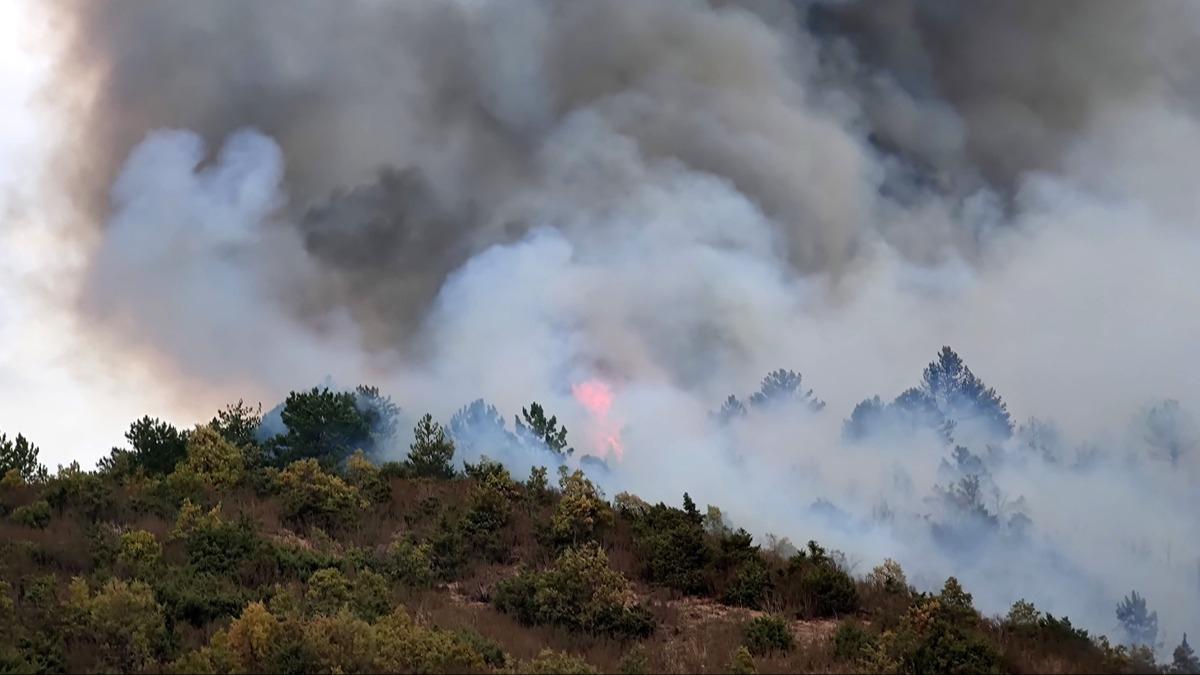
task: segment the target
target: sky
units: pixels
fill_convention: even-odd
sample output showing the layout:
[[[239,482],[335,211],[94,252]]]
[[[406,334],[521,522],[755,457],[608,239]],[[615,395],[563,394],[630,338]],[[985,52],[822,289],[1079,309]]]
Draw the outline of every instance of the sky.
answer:
[[[62,304],[46,300],[71,291],[63,282],[72,263],[68,244],[56,236],[51,214],[45,213],[33,197],[44,167],[44,153],[55,131],[53,115],[38,103],[50,71],[44,47],[51,27],[34,0],[3,0],[0,4],[0,433],[26,435],[41,447],[43,463],[51,467],[77,460],[87,467],[120,443],[128,421],[156,409],[162,417],[187,419],[188,406],[180,404],[180,410],[169,410],[171,397],[157,391],[153,380],[137,364],[116,362],[92,349],[74,319],[62,311]]]

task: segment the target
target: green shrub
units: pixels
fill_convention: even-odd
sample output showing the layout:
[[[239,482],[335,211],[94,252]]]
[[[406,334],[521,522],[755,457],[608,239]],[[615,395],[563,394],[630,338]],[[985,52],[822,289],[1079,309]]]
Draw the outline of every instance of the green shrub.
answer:
[[[344,472],[347,482],[356,488],[370,501],[374,503],[384,503],[390,500],[391,488],[389,481],[383,477],[381,470],[368,459],[363,451],[359,449],[347,461]]]
[[[577,470],[569,474],[561,466],[560,487],[562,494],[551,522],[551,531],[554,541],[561,545],[577,545],[593,539],[601,528],[611,525],[613,518],[611,509],[596,486],[586,478],[582,471]]]
[[[122,535],[117,561],[126,567],[137,576],[146,577],[159,567],[162,561],[162,546],[152,533],[143,530],[135,530]]]
[[[356,615],[369,621],[373,621],[389,613],[392,607],[390,589],[386,578],[379,574],[368,570],[361,570],[356,574],[351,583],[351,607]]]
[[[79,513],[89,520],[95,520],[112,508],[113,500],[111,484],[95,473],[82,471],[77,461],[66,467],[60,467],[56,476],[50,479],[42,495],[52,507],[61,512],[70,506],[77,509]]]
[[[516,668],[516,672],[534,675],[593,675],[600,672],[581,658],[562,652],[558,652],[548,649],[542,649],[534,659],[520,662]]]
[[[833,638],[834,648],[834,656],[854,662],[860,662],[871,658],[877,646],[877,642],[874,636],[863,629],[858,623],[850,621],[843,621],[838,626]]]
[[[643,562],[643,575],[651,582],[687,593],[696,594],[704,592],[707,586],[704,576],[705,568],[711,558],[711,553],[700,518],[692,516],[682,510],[666,506],[660,503],[649,508],[648,512],[634,520],[635,544],[639,557]]]
[[[745,644],[752,654],[760,656],[779,651],[787,652],[793,647],[793,638],[789,623],[780,617],[768,616],[761,616],[753,619],[745,626],[743,631]]]
[[[453,632],[457,638],[481,656],[485,664],[491,668],[500,669],[505,667],[508,662],[508,656],[499,644],[472,629],[460,629]]]
[[[194,528],[185,540],[185,546],[189,561],[196,570],[203,573],[226,574],[233,572],[244,562],[250,559],[259,547],[260,543],[252,522],[243,518],[234,523],[224,522],[207,522]]]
[[[757,672],[751,653],[745,646],[740,646],[734,651],[726,671],[734,675],[749,675]]]
[[[292,463],[280,472],[276,479],[277,488],[284,506],[284,517],[306,523],[341,525],[347,524],[357,518],[368,505],[357,489],[336,476],[324,471],[315,459],[305,459]]]
[[[310,612],[317,614],[335,614],[351,600],[351,588],[350,583],[342,573],[336,569],[327,568],[315,571],[307,581],[307,587],[305,593],[305,599]]]
[[[393,542],[386,550],[380,568],[390,579],[409,586],[422,588],[431,585],[434,574],[432,559],[432,547],[428,544],[417,545],[406,539],[402,539]]]
[[[219,575],[178,567],[166,567],[163,572],[148,579],[153,586],[156,596],[162,604],[167,616],[174,621],[182,621],[195,626],[203,626],[216,619],[224,617],[237,616],[250,598],[250,594],[225,575]]]
[[[39,500],[15,509],[10,516],[13,521],[30,528],[37,529],[43,529],[47,527],[51,518],[51,511],[49,503],[45,500]]]
[[[815,542],[809,541],[807,550],[799,553],[791,559],[786,575],[785,594],[791,603],[801,608],[801,614],[807,617],[835,617],[856,611],[861,603],[855,581]]]
[[[549,624],[594,634],[618,637],[646,637],[654,631],[654,622],[646,610],[629,602],[628,582],[621,574],[610,568],[604,550],[591,544],[578,549],[569,549],[560,554],[551,568],[544,572],[526,572],[498,584],[493,594],[493,603],[497,608],[527,625]]]
[[[114,578],[93,594],[85,580],[76,577],[70,585],[66,607],[71,636],[95,649],[98,663],[103,670],[118,670],[126,672],[150,668],[165,649],[167,637],[162,607],[157,603],[150,587],[139,581],[128,583]]]
[[[760,608],[767,592],[771,586],[771,580],[765,564],[757,557],[744,563],[739,567],[732,581],[726,589],[722,600],[727,604],[755,609]]]
[[[168,480],[177,484],[191,484],[198,483],[207,487],[230,488],[242,482],[246,474],[245,457],[242,449],[231,443],[216,430],[209,426],[199,426],[188,435],[186,446],[186,456],[176,467]]]
[[[646,675],[650,672],[649,659],[645,647],[640,644],[636,644],[623,656],[618,665],[618,672],[622,675]]]
[[[873,669],[899,670],[905,672],[997,673],[1002,671],[1000,653],[979,631],[977,614],[971,604],[971,598],[952,576],[938,596],[919,596],[895,631],[886,631],[880,638]]]

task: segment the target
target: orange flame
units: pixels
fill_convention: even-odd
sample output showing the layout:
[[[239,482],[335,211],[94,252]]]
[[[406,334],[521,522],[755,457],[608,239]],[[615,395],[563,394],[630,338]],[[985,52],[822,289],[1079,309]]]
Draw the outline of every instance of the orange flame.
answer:
[[[620,438],[620,426],[610,416],[614,395],[609,385],[597,379],[592,379],[573,385],[572,393],[588,412],[592,419],[587,432],[594,450],[600,457],[605,458],[611,454],[619,461],[624,453]]]

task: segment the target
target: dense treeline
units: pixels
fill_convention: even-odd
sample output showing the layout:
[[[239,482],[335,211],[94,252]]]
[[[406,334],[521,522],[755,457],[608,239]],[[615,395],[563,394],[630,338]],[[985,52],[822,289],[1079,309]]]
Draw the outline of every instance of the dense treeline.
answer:
[[[583,471],[567,468],[568,432],[536,402],[523,411],[510,435],[495,410],[478,401],[457,414],[447,430],[427,414],[418,420],[403,461],[381,461],[380,453],[399,425],[400,409],[376,389],[362,386],[351,393],[317,389],[295,393],[268,415],[239,401],[193,429],[181,430],[149,417],[137,421],[95,472],[64,466],[52,474],[39,463],[38,448],[22,436],[0,439],[0,671],[301,672],[595,672],[806,670],[854,672],[1199,672],[1200,665],[1184,638],[1169,665],[1155,664],[1151,648],[1115,646],[1021,600],[1003,617],[981,617],[967,591],[952,577],[936,593],[916,592],[897,563],[887,560],[860,579],[850,574],[842,556],[812,541],[799,548],[773,538],[764,547],[710,505],[703,513],[687,493],[678,505],[651,504],[624,492],[609,500]],[[971,419],[989,434],[1012,434],[1003,403],[946,350],[925,374],[925,384],[887,404],[866,401],[847,423],[848,436],[860,435],[898,409],[923,411],[920,418],[950,434],[956,420]],[[494,460],[465,461],[455,443],[535,444],[548,462],[521,481]],[[816,412],[822,405],[790,370],[770,374],[750,406],[793,400]],[[1156,641],[1157,619],[1135,592],[1116,611],[1123,625]],[[745,410],[733,396],[719,415],[727,421]],[[985,402],[983,414],[962,405],[966,397]]]

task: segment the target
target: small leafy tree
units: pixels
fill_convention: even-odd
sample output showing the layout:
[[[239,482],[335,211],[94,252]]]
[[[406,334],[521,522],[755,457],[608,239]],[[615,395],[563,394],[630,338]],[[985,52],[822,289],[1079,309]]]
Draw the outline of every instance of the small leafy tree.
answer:
[[[1148,610],[1145,598],[1133,590],[1127,597],[1117,604],[1116,615],[1123,628],[1130,643],[1134,645],[1145,645],[1153,647],[1156,643],[1158,631],[1158,621],[1157,612]]]
[[[22,435],[18,434],[15,439],[11,440],[0,432],[0,477],[4,476],[10,471],[17,471],[25,483],[45,483],[48,478],[48,470],[39,462],[39,448],[31,443]]]
[[[571,455],[575,450],[567,445],[567,430],[565,426],[559,428],[556,415],[547,418],[543,407],[534,401],[528,408],[523,408],[521,417],[515,418],[515,423],[518,437],[527,442],[540,443],[559,455]]]
[[[450,478],[454,476],[453,458],[455,449],[454,442],[448,438],[443,428],[427,413],[418,422],[414,430],[415,441],[410,445],[408,460],[416,476],[432,478]]]

